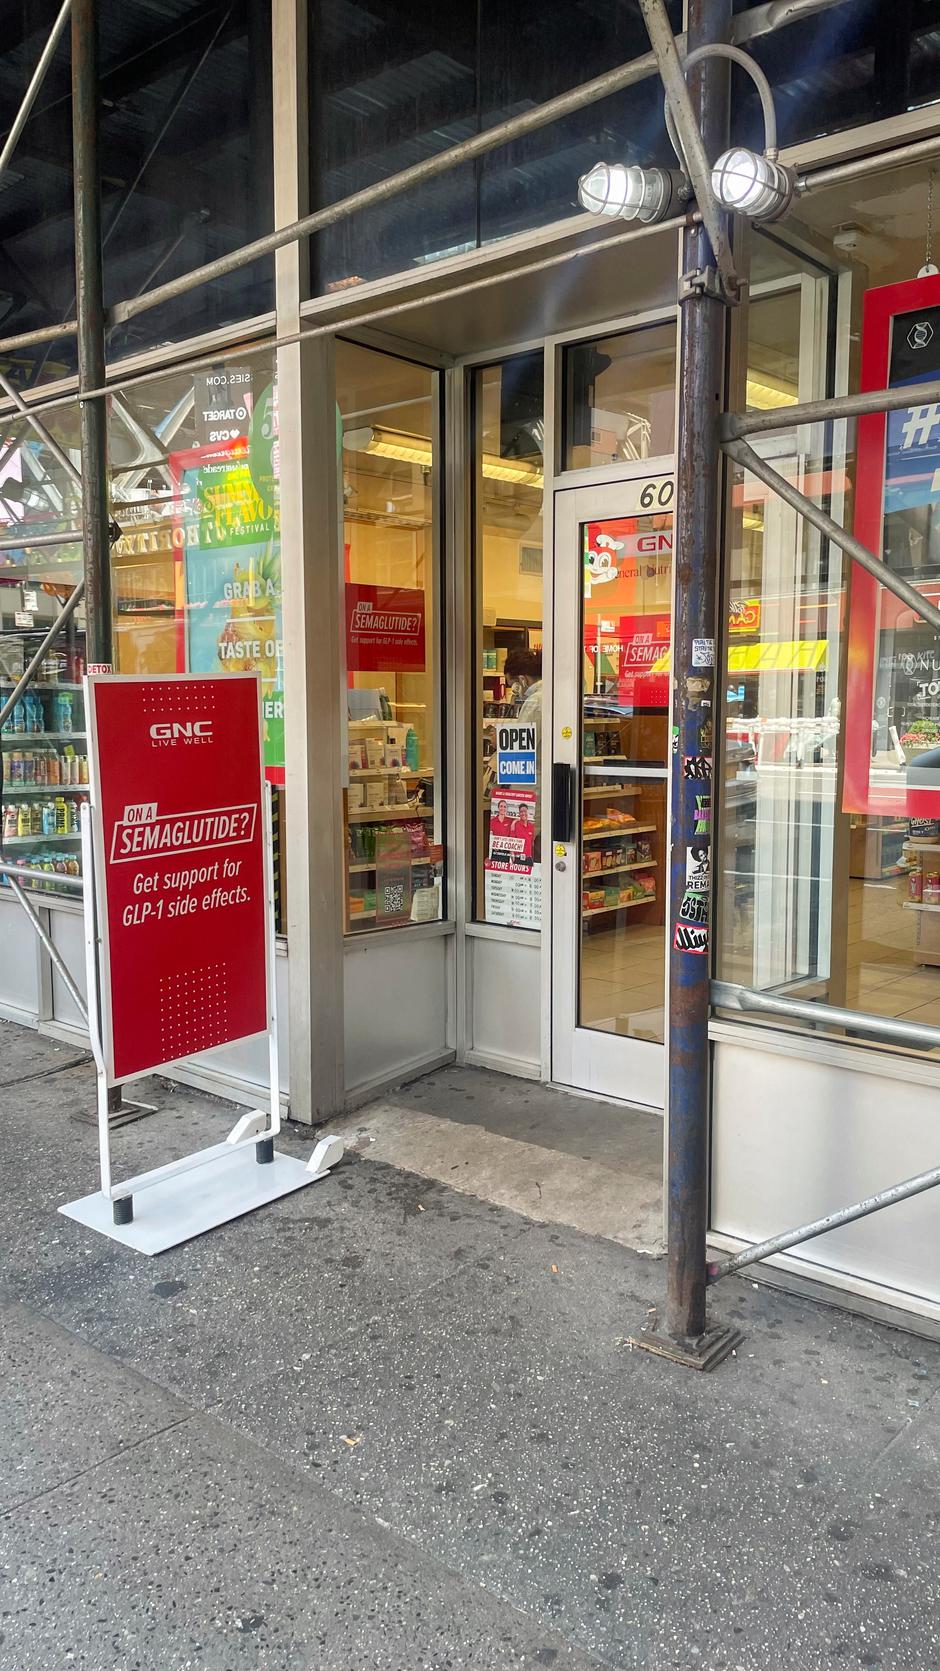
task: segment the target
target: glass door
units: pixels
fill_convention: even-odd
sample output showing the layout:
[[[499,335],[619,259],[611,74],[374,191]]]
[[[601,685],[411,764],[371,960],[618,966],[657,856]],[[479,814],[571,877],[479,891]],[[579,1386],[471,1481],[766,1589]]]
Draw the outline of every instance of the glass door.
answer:
[[[659,1108],[664,1106],[670,667],[674,479],[671,459],[643,462],[642,475],[617,483],[559,491],[555,503],[555,595],[552,861],[553,957],[552,1078],[562,1083]]]

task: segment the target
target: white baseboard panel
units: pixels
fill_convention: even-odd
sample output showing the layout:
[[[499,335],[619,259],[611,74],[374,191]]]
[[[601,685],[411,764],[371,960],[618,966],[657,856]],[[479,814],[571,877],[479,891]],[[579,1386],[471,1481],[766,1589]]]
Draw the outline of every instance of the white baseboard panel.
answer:
[[[90,1039],[87,1030],[79,1025],[55,1020],[46,1020],[40,1022],[37,1029],[41,1035],[91,1051]]]
[[[808,1279],[817,1284],[894,1311],[906,1312],[940,1323],[940,1305],[924,1297],[858,1277],[833,1267],[784,1253],[776,1255],[751,1267],[744,1267],[737,1275],[746,1280],[760,1281],[764,1267],[770,1267]],[[735,1255],[753,1244],[709,1230],[707,1240],[709,1248]]]
[[[391,1074],[383,1074],[348,1088],[346,1094],[346,1109],[352,1111],[399,1086],[453,1062],[456,1054],[453,1048],[431,1053],[404,1065]]]
[[[154,1070],[162,1077],[249,1108],[268,1108],[270,1094],[268,1085],[256,1083],[218,1069],[203,1068],[193,1064],[183,1064]],[[280,1097],[281,1117],[289,1118],[289,1097],[282,1091]]]
[[[541,1063],[512,1057],[494,1052],[470,1049],[464,1053],[462,1060],[466,1065],[478,1067],[505,1074],[539,1081],[542,1077]]]
[[[24,1026],[36,1031],[40,1029],[39,1015],[34,1011],[27,1010],[18,1006],[0,1003],[0,1019],[8,1021],[15,1024]]]

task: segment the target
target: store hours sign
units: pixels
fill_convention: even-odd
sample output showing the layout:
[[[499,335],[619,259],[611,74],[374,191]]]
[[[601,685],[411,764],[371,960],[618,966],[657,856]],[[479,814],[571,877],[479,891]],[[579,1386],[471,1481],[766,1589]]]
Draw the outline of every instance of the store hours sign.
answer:
[[[114,1084],[201,1051],[266,1031],[268,1024],[267,983],[268,942],[264,878],[263,789],[259,676],[243,673],[212,677],[91,676],[86,680],[93,817],[95,896],[100,952],[102,1043],[108,1082]]]

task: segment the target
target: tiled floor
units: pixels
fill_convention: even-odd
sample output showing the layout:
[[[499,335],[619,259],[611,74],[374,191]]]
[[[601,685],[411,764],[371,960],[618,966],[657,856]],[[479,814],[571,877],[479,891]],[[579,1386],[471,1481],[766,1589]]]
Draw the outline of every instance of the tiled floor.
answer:
[[[850,881],[845,1003],[868,1013],[940,1026],[940,969],[918,962],[916,913],[904,909],[903,879],[887,879],[883,882]],[[940,949],[940,931],[935,941]]]
[[[919,962],[916,941],[918,920],[915,913],[904,908],[904,878],[878,882],[851,879],[847,923],[846,978],[844,991],[832,990],[828,1000],[871,1014],[940,1026],[940,968]],[[581,1024],[601,1030],[662,1041],[666,938],[664,925],[645,926],[629,921],[602,928],[594,925],[583,936],[581,972]],[[928,919],[930,927],[937,922],[936,941],[940,957],[940,916]],[[748,971],[732,977],[748,982]]]
[[[647,926],[628,921],[600,929],[594,924],[583,934],[581,973],[581,1024],[601,1030],[662,1042],[664,1037],[665,928],[662,924]]]

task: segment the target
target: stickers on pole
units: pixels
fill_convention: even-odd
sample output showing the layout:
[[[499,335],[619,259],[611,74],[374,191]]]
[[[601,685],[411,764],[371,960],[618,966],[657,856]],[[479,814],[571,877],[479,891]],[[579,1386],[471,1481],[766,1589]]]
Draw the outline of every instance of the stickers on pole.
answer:
[[[715,643],[714,638],[694,638],[692,642],[692,667],[697,669],[702,668],[710,668],[714,666]]]
[[[678,910],[673,943],[675,948],[703,955],[708,949],[708,934],[710,871],[710,848],[707,838],[688,845],[686,852],[684,892]]]

